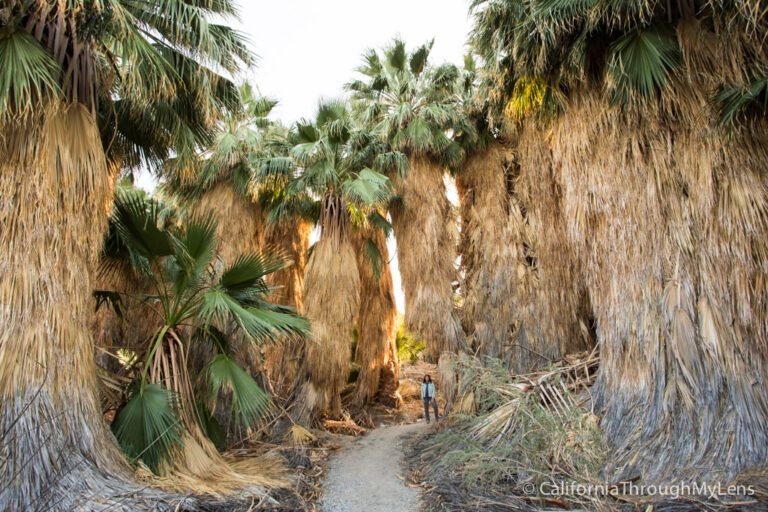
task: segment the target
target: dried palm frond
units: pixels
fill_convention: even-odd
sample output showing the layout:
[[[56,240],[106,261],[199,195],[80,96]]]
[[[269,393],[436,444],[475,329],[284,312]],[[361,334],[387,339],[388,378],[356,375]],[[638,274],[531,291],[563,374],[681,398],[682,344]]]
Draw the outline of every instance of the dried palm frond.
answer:
[[[133,488],[127,479],[118,478],[123,457],[115,441],[104,426],[98,406],[93,343],[87,324],[92,309],[91,282],[106,227],[109,208],[110,178],[95,121],[83,105],[51,105],[37,113],[34,122],[4,128],[0,143],[0,224],[0,320],[4,328],[0,334],[0,394],[2,405],[0,413],[0,450],[5,454],[0,465],[0,502],[21,510],[35,505],[31,501],[44,494],[64,509],[101,492],[105,502],[113,501],[114,493]]]
[[[584,391],[595,380],[584,376],[585,369],[592,378],[598,363],[595,353],[581,353],[539,372],[525,375],[512,375],[499,365],[489,364],[487,360],[466,356],[445,358],[441,364],[451,365],[462,398],[436,432],[419,437],[408,448],[408,458],[419,472],[419,477],[429,484],[430,492],[438,494],[450,510],[533,510],[530,500],[545,499],[537,497],[536,489],[565,482],[592,484],[599,483],[599,470],[606,454],[606,445],[594,414],[580,408],[575,399],[575,393]],[[562,507],[593,505],[593,496],[563,496]]]
[[[288,435],[292,438],[293,443],[300,445],[308,444],[316,440],[316,436],[314,435],[306,429],[299,425],[295,424],[290,427]]]
[[[456,352],[466,349],[466,340],[457,314],[454,310],[452,283],[459,277],[455,267],[457,235],[452,208],[446,196],[443,178],[443,168],[439,163],[423,157],[412,157],[410,163],[410,169],[406,178],[399,178],[394,181],[396,192],[403,198],[403,206],[392,209],[391,214],[398,252],[398,262],[403,284],[406,303],[406,327],[426,343],[428,353],[433,360],[437,360],[443,352]]]
[[[462,189],[461,200],[461,267],[463,271],[462,291],[463,295],[462,316],[475,353],[496,358],[503,357],[520,305],[515,302],[515,292],[518,287],[517,267],[524,262],[522,242],[514,224],[510,220],[510,200],[507,189],[505,171],[511,156],[500,143],[493,143],[485,149],[468,157],[457,180],[457,188]]]
[[[359,310],[360,282],[354,249],[348,238],[338,240],[333,237],[322,237],[315,245],[309,260],[304,281],[303,314],[310,320],[311,334],[304,342],[302,366],[294,390],[298,411],[296,416],[299,423],[307,425],[324,412],[337,418],[341,413],[340,394],[348,376],[354,319]]]
[[[303,284],[309,248],[311,228],[308,222],[299,219],[294,220],[282,220],[272,224],[268,223],[264,226],[264,246],[277,249],[290,264],[284,268],[268,276],[268,284],[275,288],[271,300],[276,303],[292,307],[299,311],[303,309]],[[299,366],[299,359],[302,341],[294,339],[286,339],[279,343],[264,348],[264,365],[271,383],[276,393],[285,392],[295,379]]]
[[[353,242],[355,246],[361,286],[360,308],[357,317],[357,326],[358,338],[355,359],[360,368],[357,380],[354,401],[359,405],[363,405],[373,400],[379,390],[383,372],[389,372],[393,374],[388,381],[395,384],[397,364],[396,349],[393,354],[392,346],[395,342],[395,322],[397,313],[394,295],[394,288],[389,263],[389,255],[386,243],[386,236],[382,230],[366,228],[353,234]],[[372,243],[376,251],[376,256],[372,262],[365,248]]]
[[[609,478],[619,479],[640,473],[645,481],[666,482],[690,478],[732,478],[745,468],[768,464],[768,439],[764,426],[768,416],[768,397],[763,386],[744,386],[744,381],[763,382],[766,362],[765,300],[768,196],[763,168],[768,159],[766,122],[728,142],[711,134],[717,118],[705,100],[721,79],[703,73],[676,87],[675,94],[664,100],[675,105],[674,124],[663,104],[625,112],[607,107],[606,100],[593,90],[574,93],[569,111],[553,126],[553,161],[560,170],[567,232],[584,271],[604,361],[596,390],[597,405],[604,411],[603,423],[614,455],[606,468]],[[713,50],[711,61],[718,61],[727,44],[710,49],[686,48],[684,53],[694,60]],[[744,437],[726,435],[734,431],[745,432]]]

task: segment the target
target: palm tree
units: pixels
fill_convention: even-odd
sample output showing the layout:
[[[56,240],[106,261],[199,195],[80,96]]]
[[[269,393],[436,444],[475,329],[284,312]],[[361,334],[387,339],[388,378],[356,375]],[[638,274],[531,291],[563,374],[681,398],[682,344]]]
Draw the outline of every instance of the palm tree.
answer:
[[[188,218],[180,227],[161,228],[157,203],[134,195],[119,195],[110,222],[110,236],[113,240],[103,261],[104,268],[122,270],[122,261],[126,259],[147,284],[148,294],[118,294],[124,304],[132,300],[144,303],[158,316],[159,326],[151,336],[134,349],[135,356],[127,369],[134,380],[129,399],[117,415],[112,426],[120,443],[132,459],[140,458],[156,472],[165,464],[172,464],[177,453],[184,453],[184,444],[204,432],[210,437],[221,430],[209,412],[223,405],[217,397],[224,389],[231,392],[229,419],[240,428],[254,427],[268,406],[268,396],[237,362],[231,341],[235,332],[242,332],[250,343],[264,343],[285,335],[304,335],[310,326],[304,319],[295,316],[283,307],[267,301],[270,291],[264,276],[281,268],[285,264],[275,256],[253,252],[243,254],[227,263],[220,252],[227,242],[217,236],[217,223],[212,212]],[[203,386],[199,390],[191,376],[189,358],[191,345],[209,343],[215,348],[202,370]],[[225,332],[216,325],[235,326]]]
[[[302,365],[294,388],[297,416],[301,423],[308,424],[322,412],[338,417],[341,411],[341,390],[348,376],[351,338],[355,317],[359,309],[360,283],[354,248],[350,236],[350,209],[381,203],[389,195],[389,179],[364,165],[362,141],[366,141],[354,127],[347,105],[342,100],[320,102],[315,120],[297,122],[290,162],[276,158],[267,163],[264,174],[292,174],[294,164],[300,174],[286,187],[287,200],[293,197],[315,198],[320,237],[312,249],[304,281],[303,313],[310,321],[312,334],[305,344]]]
[[[462,277],[462,318],[475,353],[494,358],[502,358],[509,350],[509,337],[519,314],[519,301],[515,299],[519,288],[518,273],[524,266],[522,238],[520,234],[521,225],[514,222],[516,205],[508,193],[507,172],[512,163],[512,155],[498,135],[487,122],[487,100],[479,96],[477,74],[474,59],[467,55],[460,85],[462,104],[468,119],[475,125],[472,132],[458,134],[457,141],[464,149],[466,157],[455,179],[460,200],[461,238],[460,248]],[[516,357],[522,350],[511,350]]]
[[[258,250],[265,245],[264,215],[259,205],[254,174],[260,147],[263,143],[264,131],[271,125],[268,116],[278,101],[256,95],[250,85],[244,84],[238,90],[244,108],[219,121],[211,142],[194,164],[192,177],[173,171],[178,159],[172,158],[164,164],[170,169],[163,185],[164,191],[169,194],[193,216],[198,216],[210,211],[215,211],[218,217],[228,221],[217,223],[217,237],[228,242],[220,248],[220,256],[225,263],[231,263],[244,254]],[[269,382],[264,373],[262,348],[251,344],[242,333],[236,331],[231,338],[230,343],[236,362],[246,368],[249,374],[258,380],[265,388],[269,388]],[[189,356],[199,370],[210,357],[210,347],[198,344]],[[227,431],[231,442],[239,441],[235,435],[244,435],[243,431],[235,432]],[[221,399],[225,401],[231,398],[230,393],[224,393]],[[218,418],[224,421],[223,413],[220,409]]]
[[[274,287],[273,298],[276,302],[294,307],[298,312],[303,309],[303,285],[310,244],[311,226],[315,219],[311,213],[313,200],[300,193],[289,197],[285,189],[293,178],[294,163],[291,154],[295,141],[295,133],[280,123],[270,122],[265,131],[255,159],[256,172],[255,180],[260,208],[264,213],[263,238],[265,246],[275,248],[291,264],[269,276],[268,282]],[[289,337],[281,343],[268,346],[265,350],[265,369],[273,387],[278,394],[288,393],[295,380],[299,367],[300,352],[304,340]]]
[[[497,117],[492,113],[497,107],[488,93],[490,74],[485,70],[478,72],[474,58],[468,54],[461,80],[462,102],[466,115],[475,128],[472,132],[458,134],[457,141],[465,150],[466,157],[456,179],[460,200],[461,227],[462,311],[465,328],[472,336],[472,346],[476,353],[505,360],[507,365],[521,373],[527,372],[569,353],[586,349],[592,345],[592,337],[583,335],[581,326],[591,324],[582,307],[584,294],[574,287],[567,287],[567,283],[576,281],[572,276],[574,264],[566,253],[551,250],[545,245],[558,240],[557,236],[546,236],[558,222],[540,218],[542,208],[530,208],[531,193],[524,193],[513,148],[517,132],[502,121],[498,127],[488,121]],[[543,319],[538,311],[546,307],[552,312]],[[548,201],[548,197],[535,197],[538,204]],[[550,207],[545,214],[554,215],[558,209]],[[542,191],[545,196],[552,196],[545,186]]]
[[[506,65],[488,64],[501,86],[495,92],[511,116],[521,103],[515,94],[535,82],[542,87],[519,138],[521,174],[548,183],[550,200],[561,213],[558,240],[550,245],[574,254],[594,316],[602,360],[595,395],[611,450],[604,474],[610,480],[640,474],[646,483],[733,477],[748,467],[768,464],[767,435],[768,397],[764,386],[747,384],[764,381],[766,312],[763,301],[768,228],[764,214],[768,201],[764,169],[768,156],[760,142],[767,134],[764,79],[768,56],[752,35],[768,30],[759,2],[571,2],[559,1],[533,3],[475,1],[478,41]],[[544,137],[531,123],[545,123],[552,136]]]
[[[395,334],[397,311],[395,301],[393,281],[389,263],[389,254],[387,246],[387,236],[391,228],[382,214],[374,210],[364,219],[363,224],[353,231],[352,238],[355,249],[360,277],[360,307],[356,318],[357,338],[355,361],[360,369],[356,382],[354,402],[359,405],[364,405],[373,401],[383,385],[393,389],[383,388],[385,392],[393,392],[397,387],[399,371]]]
[[[472,130],[463,118],[456,102],[455,86],[459,70],[450,64],[431,69],[427,65],[432,43],[419,47],[408,56],[403,40],[395,40],[381,55],[372,49],[364,56],[365,62],[358,70],[365,78],[347,84],[353,96],[360,119],[381,137],[392,149],[407,155],[408,170],[402,165],[388,165],[394,171],[393,184],[402,204],[390,209],[398,249],[398,259],[405,289],[407,327],[424,340],[433,359],[437,359],[443,351],[455,352],[466,348],[464,333],[453,305],[453,283],[457,276],[454,264],[456,253],[456,233],[450,228],[454,225],[452,208],[446,196],[443,178],[446,165],[456,166],[461,158],[461,148],[450,140],[448,131]]]
[[[0,6],[0,83],[0,176],[0,191],[5,200],[0,206],[0,266],[6,270],[0,280],[3,332],[0,336],[1,399],[0,428],[3,433],[0,501],[4,508],[27,510],[44,498],[50,509],[86,508],[93,496],[118,508],[135,508],[123,493],[134,490],[120,466],[123,460],[96,407],[93,343],[87,328],[92,264],[97,261],[110,207],[112,185],[102,137],[117,120],[105,112],[123,113],[114,141],[124,142],[123,149],[135,149],[140,137],[130,135],[129,112],[138,115],[132,123],[150,133],[148,121],[166,136],[157,139],[185,154],[184,148],[205,137],[204,123],[187,145],[178,138],[193,133],[178,126],[188,120],[210,121],[232,104],[231,84],[197,62],[205,62],[234,74],[250,57],[239,36],[228,27],[207,21],[210,15],[226,17],[235,14],[230,2],[203,3],[172,2],[160,10],[147,2],[11,1]],[[176,114],[179,107],[197,114]]]

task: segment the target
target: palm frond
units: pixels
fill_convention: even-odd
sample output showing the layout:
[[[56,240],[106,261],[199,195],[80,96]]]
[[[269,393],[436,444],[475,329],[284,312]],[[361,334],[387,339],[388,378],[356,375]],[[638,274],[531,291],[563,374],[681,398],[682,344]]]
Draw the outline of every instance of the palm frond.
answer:
[[[268,409],[270,402],[269,396],[263,391],[248,373],[244,370],[231,358],[224,354],[218,354],[205,367],[204,372],[206,376],[212,404],[216,405],[219,392],[226,390],[230,391],[232,396],[230,414],[233,419],[241,426],[245,428],[252,428],[256,426]]]
[[[0,122],[7,123],[16,117],[23,117],[32,113],[47,99],[55,98],[61,94],[59,80],[62,70],[56,62],[34,38],[22,29],[10,25],[0,29]]]
[[[669,73],[677,66],[679,57],[679,47],[674,30],[668,25],[656,25],[645,29],[636,29],[625,34],[611,45],[608,67],[608,75],[611,80],[610,85],[614,91],[613,100],[628,104],[653,97],[666,87]]]
[[[139,385],[115,419],[111,427],[119,443],[128,456],[135,460],[141,459],[152,471],[159,472],[163,462],[171,458],[175,449],[182,445],[182,430],[181,421],[175,411],[174,406],[175,397],[172,392],[155,383]]]

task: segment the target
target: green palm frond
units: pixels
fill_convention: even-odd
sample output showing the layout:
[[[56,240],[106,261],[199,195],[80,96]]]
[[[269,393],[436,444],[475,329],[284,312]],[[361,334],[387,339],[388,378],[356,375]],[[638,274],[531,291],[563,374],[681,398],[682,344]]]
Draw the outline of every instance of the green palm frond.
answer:
[[[366,238],[362,245],[362,250],[365,257],[365,261],[370,264],[373,271],[373,279],[378,280],[380,276],[383,265],[383,258],[380,250],[374,241],[370,238]]]
[[[352,200],[361,204],[368,205],[378,204],[385,201],[391,190],[390,180],[384,175],[370,169],[362,169],[354,179],[346,180],[343,186],[345,195]]]
[[[231,319],[247,334],[250,340],[259,343],[274,341],[283,336],[304,335],[309,332],[309,325],[306,319],[290,314],[251,307],[245,307],[237,300],[231,296],[221,287],[212,287],[206,291],[202,298],[200,314],[209,321],[223,322]]]
[[[62,93],[59,81],[61,68],[45,49],[28,33],[11,25],[0,28],[0,123],[9,123],[13,117],[22,117],[32,113],[47,99],[58,97]]]
[[[135,268],[142,271],[149,271],[149,263],[158,258],[171,255],[173,251],[169,234],[160,228],[160,214],[161,208],[157,202],[144,199],[134,194],[118,194],[115,201],[111,221]]]
[[[175,395],[157,383],[140,385],[133,393],[125,405],[116,416],[112,426],[113,431],[121,447],[133,461],[141,459],[153,472],[159,472],[163,462],[171,458],[175,450],[181,446],[182,424],[174,408]]]
[[[392,230],[392,225],[378,210],[374,210],[367,215],[367,220],[369,224],[372,228],[376,230],[380,230],[384,233],[385,237],[389,237]]]
[[[231,358],[225,354],[218,354],[206,366],[204,370],[212,403],[216,405],[218,394],[222,391],[230,391],[232,397],[230,415],[242,428],[254,428],[268,410],[270,402],[268,395],[263,391],[248,373],[244,370]]]
[[[456,66],[447,64],[432,68],[428,62],[432,41],[408,54],[403,40],[395,39],[382,53],[383,57],[372,50],[364,55],[364,64],[357,69],[366,78],[353,80],[345,86],[352,94],[353,108],[358,122],[373,132],[389,147],[382,150],[428,155],[440,159],[447,146],[445,142],[445,132],[454,130],[463,117],[463,110],[456,108],[459,101],[460,73]],[[388,171],[404,172],[404,165],[394,166],[390,165]],[[384,166],[376,166],[378,170],[384,170]]]
[[[429,55],[434,44],[434,39],[428,43],[416,49],[412,54],[409,62],[411,71],[414,75],[418,75],[426,69]]]
[[[223,271],[219,280],[219,284],[228,295],[244,303],[252,301],[257,297],[264,298],[270,291],[265,280],[266,276],[285,267],[285,262],[277,254],[269,253],[253,253],[240,256]]]
[[[625,34],[611,45],[607,72],[610,79],[610,86],[614,89],[613,100],[625,104],[635,103],[641,100],[646,100],[656,95],[666,87],[669,75],[678,64],[680,50],[674,30],[669,25],[658,25],[643,29],[636,29]]]
[[[768,116],[768,69],[759,68],[751,72],[752,79],[744,85],[736,85],[723,88],[716,96],[714,101],[718,114],[718,127],[729,129],[734,129],[745,122],[751,113],[764,118]]]
[[[195,285],[205,278],[204,271],[213,260],[216,254],[216,247],[219,242],[216,236],[217,221],[213,213],[209,211],[203,214],[193,216],[188,219],[180,233],[172,238],[175,242],[174,259],[174,266],[180,268],[175,281],[175,289],[181,293],[186,287]]]

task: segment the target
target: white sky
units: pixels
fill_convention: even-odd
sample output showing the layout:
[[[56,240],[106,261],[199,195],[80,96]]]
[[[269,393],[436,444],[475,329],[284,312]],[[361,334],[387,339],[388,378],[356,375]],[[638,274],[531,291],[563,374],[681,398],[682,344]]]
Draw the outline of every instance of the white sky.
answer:
[[[394,0],[382,1],[360,0],[313,0],[251,1],[239,0],[241,23],[236,27],[248,37],[251,48],[259,57],[256,68],[248,72],[247,79],[264,94],[280,101],[272,116],[289,124],[303,117],[312,118],[320,98],[336,97],[343,94],[343,85],[355,77],[354,69],[361,64],[363,52],[369,48],[381,48],[398,35],[405,40],[409,51],[433,38],[435,42],[429,59],[434,65],[447,61],[462,65],[470,22],[468,15],[469,0]],[[395,251],[395,244],[392,236],[388,242],[390,254],[397,306],[400,312],[404,312],[404,300]],[[146,173],[139,173],[136,185],[151,190],[155,188],[155,180]],[[457,199],[454,186],[449,186],[449,197],[455,203]]]
[[[433,64],[448,61],[461,65],[465,51],[465,42],[470,26],[468,15],[469,0],[389,0],[382,1],[360,0],[285,0],[273,2],[240,0],[241,22],[240,30],[248,36],[252,47],[259,57],[256,69],[251,74],[251,80],[264,94],[280,100],[275,116],[288,123],[313,114],[319,98],[341,96],[343,84],[353,78],[355,68],[362,63],[361,55],[367,48],[381,48],[399,34],[406,42],[409,50],[433,38],[435,42],[431,56]]]

